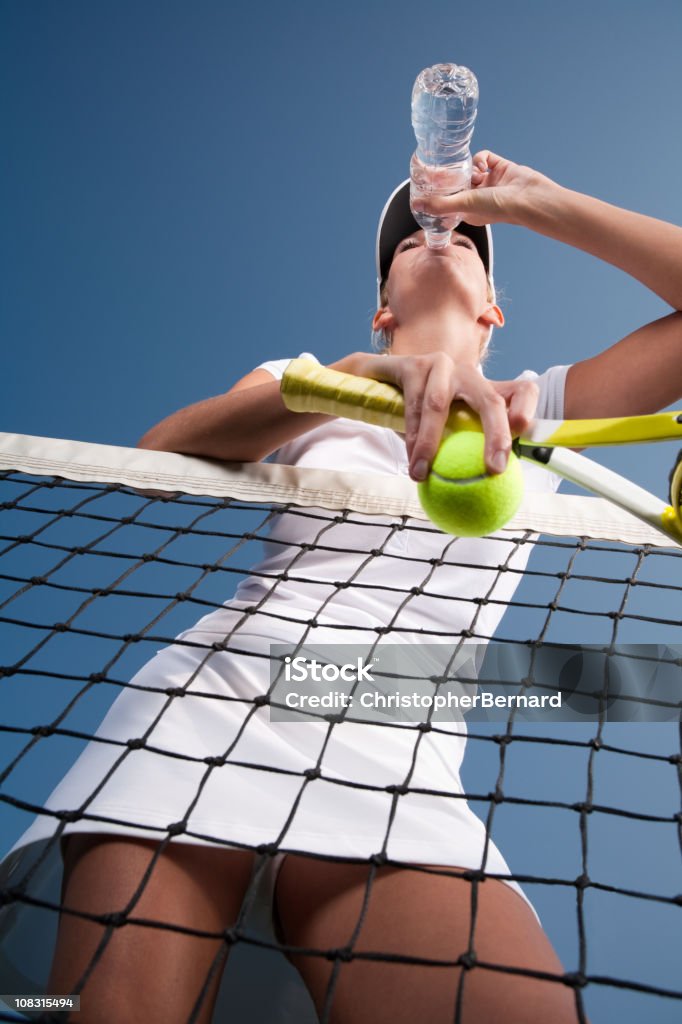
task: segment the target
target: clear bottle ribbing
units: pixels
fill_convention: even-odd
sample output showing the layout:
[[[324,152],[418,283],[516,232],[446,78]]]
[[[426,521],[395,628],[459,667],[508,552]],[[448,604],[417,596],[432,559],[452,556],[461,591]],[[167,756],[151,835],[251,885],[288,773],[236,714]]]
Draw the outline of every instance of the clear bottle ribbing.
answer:
[[[478,103],[478,85],[475,75],[467,68],[450,63],[435,65],[422,71],[416,79],[412,94],[412,122],[417,142],[417,148],[411,159],[410,170],[411,183],[410,196],[412,205],[415,198],[433,195],[449,195],[470,187],[472,168],[470,145]],[[424,229],[428,247],[438,248],[449,244],[452,231],[461,219],[455,216],[439,217],[412,209],[415,220]]]

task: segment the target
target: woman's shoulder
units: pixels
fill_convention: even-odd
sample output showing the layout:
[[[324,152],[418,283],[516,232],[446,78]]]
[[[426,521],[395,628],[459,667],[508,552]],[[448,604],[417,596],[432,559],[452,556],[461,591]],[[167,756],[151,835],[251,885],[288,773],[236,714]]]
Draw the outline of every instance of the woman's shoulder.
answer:
[[[539,389],[538,403],[536,409],[536,417],[543,419],[562,419],[564,415],[564,401],[566,376],[571,364],[553,366],[541,373],[527,369],[517,376],[516,380],[531,380],[535,382]]]
[[[276,380],[281,380],[288,365],[293,357],[290,357],[282,359],[268,360],[253,368],[256,369],[262,369],[268,371]],[[319,363],[319,361],[314,354],[307,352],[302,352],[295,358],[303,358],[312,360]]]

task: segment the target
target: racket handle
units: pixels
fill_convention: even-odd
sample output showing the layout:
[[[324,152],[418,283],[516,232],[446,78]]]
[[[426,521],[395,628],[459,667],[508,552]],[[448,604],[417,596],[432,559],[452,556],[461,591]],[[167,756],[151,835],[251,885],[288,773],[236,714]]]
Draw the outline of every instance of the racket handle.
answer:
[[[293,359],[289,363],[281,381],[280,391],[285,405],[290,411],[323,413],[361,421],[403,433],[405,429],[405,409],[403,395],[399,388],[389,383],[336,371],[311,360],[303,359]],[[446,424],[446,432],[457,429],[482,430],[478,417],[462,402],[454,402]]]
[[[307,359],[294,359],[289,363],[281,382],[281,392],[284,403],[289,410],[299,412],[316,412],[358,420],[404,432],[405,424],[403,395],[399,389],[390,384],[339,372]]]
[[[311,360],[295,359],[289,363],[281,382],[281,393],[285,406],[292,411],[323,413],[362,421],[401,432],[405,430],[405,413],[403,396],[399,389],[390,384],[333,370]],[[556,447],[530,445],[524,440],[515,444],[517,453],[530,461],[541,464],[565,478],[609,500],[657,529],[678,543],[682,543],[682,524],[674,509],[625,478],[572,451]],[[454,430],[458,425],[481,430],[480,424],[463,403],[454,403],[447,426]]]
[[[404,432],[405,427],[403,394],[391,384],[332,370],[312,360],[294,359],[289,364],[281,382],[281,391],[285,405],[292,411],[324,413],[362,421]],[[648,415],[597,419],[557,420],[539,419],[532,422],[521,439],[523,443],[554,447],[583,448],[682,439],[682,413],[677,411]],[[463,402],[454,402],[447,423],[447,429],[481,429],[479,420]]]

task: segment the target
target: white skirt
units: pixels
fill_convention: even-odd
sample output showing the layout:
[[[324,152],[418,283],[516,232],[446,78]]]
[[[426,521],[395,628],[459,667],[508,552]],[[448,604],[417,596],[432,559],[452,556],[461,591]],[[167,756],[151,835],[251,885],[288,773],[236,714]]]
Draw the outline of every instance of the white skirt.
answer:
[[[57,833],[111,833],[161,840],[170,832],[174,841],[282,853],[297,852],[364,861],[382,853],[393,863],[442,865],[484,871],[505,881],[528,903],[527,897],[512,879],[504,859],[465,800],[459,773],[467,739],[463,720],[425,732],[409,722],[387,726],[352,722],[271,722],[270,707],[257,701],[270,691],[270,643],[297,640],[270,620],[266,634],[257,616],[248,622],[249,633],[235,632],[228,651],[215,650],[212,645],[227,634],[239,611],[226,607],[205,618],[149,661],[117,698],[92,739],[47,800],[44,808],[0,865],[0,879],[16,885],[47,840],[58,849]],[[315,632],[315,643],[339,643],[339,632],[322,628]],[[69,811],[74,819],[65,824],[49,811]],[[16,918],[17,904],[7,910]]]

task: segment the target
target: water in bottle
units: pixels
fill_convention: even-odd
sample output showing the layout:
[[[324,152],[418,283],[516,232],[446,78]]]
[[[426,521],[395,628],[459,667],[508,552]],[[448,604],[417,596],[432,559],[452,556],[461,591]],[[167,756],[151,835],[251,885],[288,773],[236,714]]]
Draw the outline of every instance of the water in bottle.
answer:
[[[417,141],[417,148],[412,158],[410,167],[411,187],[410,192],[411,204],[415,198],[427,195],[449,195],[470,187],[472,168],[470,145],[478,103],[478,84],[475,76],[468,68],[449,63],[435,65],[422,71],[416,79],[412,94],[412,122]],[[413,210],[414,218],[424,230],[428,246],[437,248],[449,244],[452,231],[461,218],[455,216],[439,217]]]

